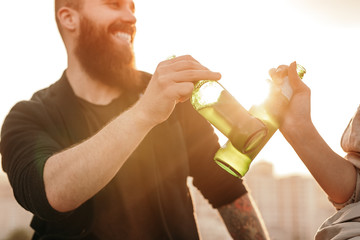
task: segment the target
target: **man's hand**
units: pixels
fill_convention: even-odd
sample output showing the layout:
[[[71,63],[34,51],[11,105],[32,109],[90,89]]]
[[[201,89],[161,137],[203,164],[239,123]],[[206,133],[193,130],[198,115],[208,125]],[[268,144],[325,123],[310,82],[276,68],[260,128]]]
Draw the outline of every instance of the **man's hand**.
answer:
[[[160,123],[166,120],[169,116],[178,102],[182,102],[188,100],[193,90],[194,82],[201,80],[219,80],[221,77],[220,73],[214,72],[211,71],[202,65],[192,57],[188,55],[185,55],[164,61],[159,64],[144,94],[140,100],[138,106],[142,108],[142,110],[147,117],[154,120],[154,124]]]

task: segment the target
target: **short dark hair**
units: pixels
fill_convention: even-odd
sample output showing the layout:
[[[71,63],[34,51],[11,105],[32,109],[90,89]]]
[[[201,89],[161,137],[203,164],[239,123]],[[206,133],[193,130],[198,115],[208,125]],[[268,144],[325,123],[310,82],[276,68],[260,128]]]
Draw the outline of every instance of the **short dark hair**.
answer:
[[[75,9],[79,9],[82,6],[83,0],[55,0],[55,11],[57,12],[61,7],[65,6],[70,7]]]

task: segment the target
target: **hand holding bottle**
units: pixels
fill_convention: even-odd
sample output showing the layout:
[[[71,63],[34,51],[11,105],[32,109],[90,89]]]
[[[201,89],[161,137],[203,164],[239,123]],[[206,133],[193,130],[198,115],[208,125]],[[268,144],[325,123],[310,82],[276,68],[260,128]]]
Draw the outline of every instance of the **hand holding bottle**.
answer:
[[[284,76],[288,76],[289,82],[292,89],[293,93],[288,106],[284,113],[282,123],[280,127],[280,130],[286,139],[290,140],[293,135],[297,133],[300,129],[304,129],[305,125],[311,124],[311,117],[310,98],[311,92],[309,87],[302,81],[297,73],[296,68],[296,62],[294,62],[289,65],[291,66],[282,65],[275,69],[271,69],[269,73],[275,85],[276,84],[281,84],[282,79],[284,79]]]
[[[266,127],[267,131],[265,136],[261,142],[254,144],[250,151],[243,151],[235,146],[231,139],[227,142],[223,148],[219,149],[215,156],[215,161],[222,167],[234,176],[241,177],[245,175],[248,170],[252,160],[253,160],[277,130],[283,122],[284,118],[289,106],[290,100],[293,97],[297,97],[301,85],[302,87],[300,78],[302,78],[306,71],[302,66],[298,65],[294,62],[289,69],[287,66],[283,65],[276,70],[272,70],[271,73],[273,78],[269,95],[267,99],[261,104],[252,106],[248,113],[260,120]],[[291,76],[291,80],[288,79],[288,69]],[[293,84],[296,89],[291,89]],[[292,106],[293,108],[297,106]],[[245,137],[244,135],[240,137]]]
[[[279,66],[279,68],[270,70],[270,73],[275,83],[285,71],[289,79],[290,84],[293,89],[293,95],[287,108],[284,114],[283,122],[280,127],[280,131],[295,151],[304,164],[318,183],[328,196],[328,198],[340,208],[346,205],[345,203],[350,199],[356,187],[357,171],[353,164],[334,152],[318,132],[311,119],[311,110],[310,106],[311,98],[311,93],[310,89],[306,84],[302,82],[296,74],[296,63],[292,63],[289,67],[285,66]]]
[[[192,57],[190,55],[186,55],[166,60],[160,63],[157,68],[138,104],[145,117],[152,119],[154,124],[160,123],[166,120],[169,116],[177,103],[187,100],[191,95],[194,86],[193,83],[202,79],[219,80],[221,77],[220,73],[210,71],[209,69],[202,65]]]

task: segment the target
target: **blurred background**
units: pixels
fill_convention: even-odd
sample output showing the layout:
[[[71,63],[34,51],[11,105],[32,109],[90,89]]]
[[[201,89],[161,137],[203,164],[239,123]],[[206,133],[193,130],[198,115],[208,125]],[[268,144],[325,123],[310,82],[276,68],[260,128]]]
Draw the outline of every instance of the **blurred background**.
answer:
[[[134,46],[138,69],[153,73],[158,63],[172,55],[190,54],[210,69],[223,73],[221,83],[248,109],[266,97],[268,70],[281,64],[289,64],[295,60],[308,70],[303,80],[312,90],[312,118],[321,135],[338,154],[344,155],[340,146],[341,135],[359,104],[358,86],[359,88],[360,40],[360,2],[355,0],[255,0],[251,1],[211,0],[134,0],[136,5],[137,33]],[[54,20],[54,1],[19,1],[1,1],[0,6],[0,124],[14,104],[20,100],[29,99],[36,90],[46,87],[58,79],[66,67],[66,54]],[[334,211],[295,153],[283,138],[280,133],[276,133],[254,161],[253,165],[245,179],[253,194],[266,221],[273,239],[310,239],[322,221]],[[2,229],[0,239],[26,239],[31,232],[28,227],[31,215],[19,207],[14,200],[5,174],[0,171],[0,225]],[[198,213],[203,239],[210,239],[218,233],[222,236],[226,235],[223,230],[212,226],[219,226],[218,219],[210,216],[212,210],[193,188]],[[221,143],[225,142],[224,138],[219,134]]]

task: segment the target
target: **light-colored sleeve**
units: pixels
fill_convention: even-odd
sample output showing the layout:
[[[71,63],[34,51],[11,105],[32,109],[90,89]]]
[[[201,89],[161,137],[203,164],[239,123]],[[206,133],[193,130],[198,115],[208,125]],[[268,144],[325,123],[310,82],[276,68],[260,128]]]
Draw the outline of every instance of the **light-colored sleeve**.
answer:
[[[349,161],[355,166],[360,169],[360,105],[354,115],[350,121],[343,134],[341,140],[341,146],[342,148],[347,154],[345,158]]]
[[[349,204],[360,201],[360,105],[351,119],[342,136],[341,141],[341,147],[346,153],[345,159],[352,163],[356,167],[357,171],[357,175],[356,186],[353,194],[349,200],[344,203],[336,203],[330,199],[329,199],[332,203],[336,209],[340,209],[344,207]]]
[[[360,170],[358,167],[356,172],[357,174],[356,186],[354,192],[350,198],[349,199],[349,200],[343,203],[337,203],[333,201],[329,198],[328,198],[329,200],[337,210],[341,209],[346,206],[350,204],[355,202],[359,202],[360,200]]]

